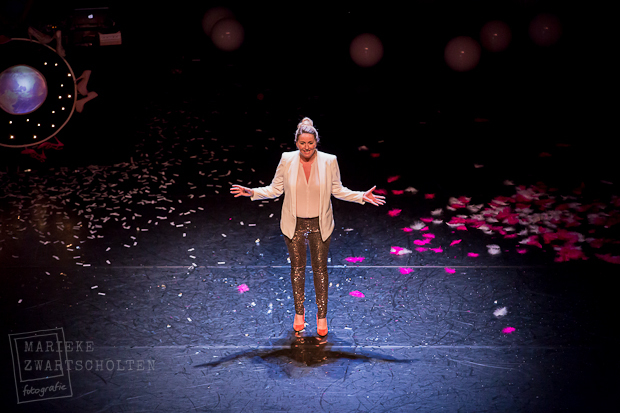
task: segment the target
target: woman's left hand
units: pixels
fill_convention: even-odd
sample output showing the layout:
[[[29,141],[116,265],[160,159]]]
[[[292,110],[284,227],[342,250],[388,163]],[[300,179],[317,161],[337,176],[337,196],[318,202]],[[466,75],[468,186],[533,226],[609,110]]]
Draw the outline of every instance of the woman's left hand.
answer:
[[[372,193],[376,188],[376,186],[372,186],[374,187],[372,188],[365,193],[363,197],[363,200],[377,206],[385,204],[385,197],[380,195],[376,195]]]

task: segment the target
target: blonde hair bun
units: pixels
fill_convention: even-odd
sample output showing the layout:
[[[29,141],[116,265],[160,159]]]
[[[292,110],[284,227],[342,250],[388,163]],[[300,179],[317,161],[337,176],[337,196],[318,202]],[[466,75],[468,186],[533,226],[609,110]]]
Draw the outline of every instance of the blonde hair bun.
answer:
[[[306,125],[313,126],[313,122],[310,118],[306,117],[304,118],[303,118],[301,122],[298,124],[298,128],[299,128],[304,125]]]

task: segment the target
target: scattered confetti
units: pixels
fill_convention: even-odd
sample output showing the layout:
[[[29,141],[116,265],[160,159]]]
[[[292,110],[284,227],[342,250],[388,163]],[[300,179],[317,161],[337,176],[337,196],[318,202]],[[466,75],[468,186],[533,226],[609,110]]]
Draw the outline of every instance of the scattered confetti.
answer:
[[[445,268],[445,272],[450,274],[454,274],[456,271],[455,269],[451,268]]]
[[[245,284],[242,284],[237,287],[239,293],[243,293],[249,291],[249,287]]]
[[[402,266],[399,270],[401,274],[406,275],[414,271],[413,269],[409,268],[402,268]]]
[[[506,334],[510,334],[516,330],[514,327],[507,327],[502,330],[502,333]]]
[[[362,292],[355,290],[356,291],[351,291],[349,294],[352,296],[357,297],[364,298],[365,296]]]

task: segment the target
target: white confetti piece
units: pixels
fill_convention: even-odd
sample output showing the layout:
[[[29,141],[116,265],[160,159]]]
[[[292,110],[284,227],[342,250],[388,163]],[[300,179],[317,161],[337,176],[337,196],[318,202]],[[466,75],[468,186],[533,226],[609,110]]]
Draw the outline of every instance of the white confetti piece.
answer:
[[[109,260],[106,260],[107,265],[108,264],[111,264]]]
[[[99,292],[98,295],[107,295],[105,293]]]
[[[225,264],[225,262],[219,262],[216,264]]]
[[[487,246],[489,254],[494,255],[501,253],[499,245],[491,244]]]
[[[497,317],[505,316],[507,313],[507,309],[506,307],[502,307],[495,310],[493,314]]]
[[[191,322],[193,320],[189,317],[187,317],[187,320]]]
[[[91,289],[95,289],[99,287],[96,285],[94,286],[92,286]]]
[[[57,260],[59,260],[59,257],[54,255],[52,257]]]
[[[415,230],[420,230],[426,226],[427,225],[423,222],[421,221],[417,221],[409,227]]]
[[[179,293],[178,296],[181,297],[183,293]]]
[[[22,299],[19,299],[18,302],[18,304],[22,303]]]

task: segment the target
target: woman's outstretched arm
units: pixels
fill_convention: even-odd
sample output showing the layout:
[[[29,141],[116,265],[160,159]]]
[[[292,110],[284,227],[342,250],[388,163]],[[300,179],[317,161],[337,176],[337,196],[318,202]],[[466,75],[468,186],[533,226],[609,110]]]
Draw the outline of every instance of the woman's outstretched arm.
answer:
[[[373,192],[376,187],[371,188],[368,192],[353,191],[343,186],[341,182],[339,166],[336,158],[331,164],[332,172],[332,193],[336,198],[347,201],[363,203],[368,202],[377,206],[385,204],[385,197],[373,194]]]
[[[230,191],[235,197],[242,196],[251,197],[252,200],[263,199],[270,199],[279,197],[283,193],[284,187],[284,171],[285,167],[284,156],[282,156],[274,177],[270,185],[265,187],[251,188],[244,187],[240,185],[232,185]]]

